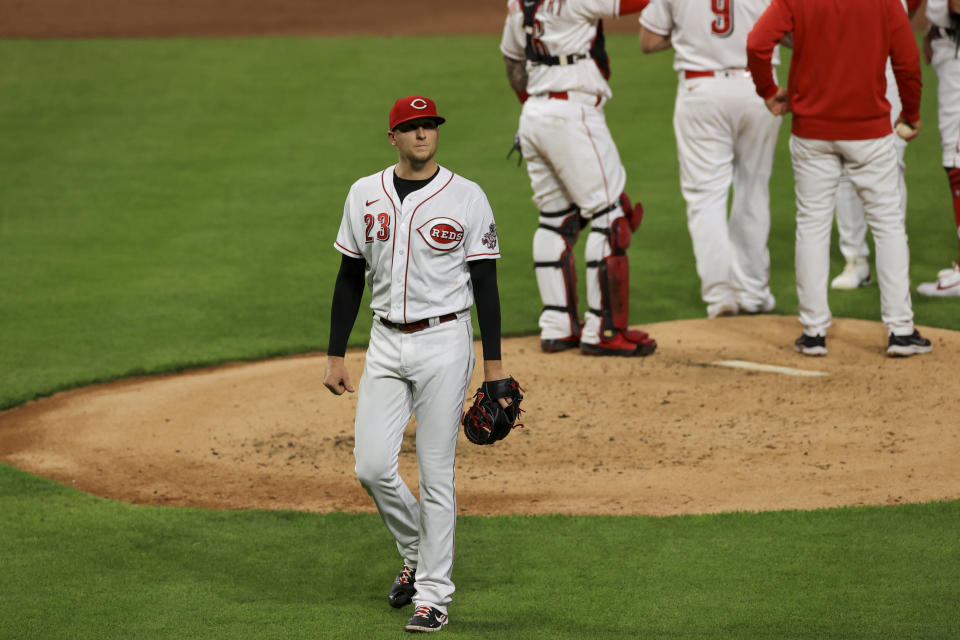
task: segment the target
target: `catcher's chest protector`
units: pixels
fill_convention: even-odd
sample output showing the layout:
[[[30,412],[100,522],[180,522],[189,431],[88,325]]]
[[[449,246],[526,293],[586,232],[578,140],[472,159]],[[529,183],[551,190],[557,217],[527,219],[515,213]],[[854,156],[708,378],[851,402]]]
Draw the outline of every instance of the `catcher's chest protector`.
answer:
[[[588,56],[579,53],[555,55],[550,55],[541,42],[538,48],[535,43],[535,15],[545,0],[523,0],[522,7],[524,18],[523,23],[526,40],[525,54],[526,59],[536,64],[542,64],[551,66],[572,64]],[[603,31],[603,21],[599,20],[597,26],[596,35],[589,51],[589,55],[597,65],[605,79],[610,79],[610,66],[609,57],[605,49],[605,39]],[[554,0],[548,0],[548,8],[553,4]],[[562,5],[557,11],[562,11]],[[542,22],[539,28],[542,30]]]

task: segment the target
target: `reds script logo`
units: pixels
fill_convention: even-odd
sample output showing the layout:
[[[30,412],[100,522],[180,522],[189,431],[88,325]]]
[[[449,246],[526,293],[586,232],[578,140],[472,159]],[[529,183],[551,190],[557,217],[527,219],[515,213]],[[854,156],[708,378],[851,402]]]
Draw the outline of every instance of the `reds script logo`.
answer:
[[[464,234],[463,227],[455,220],[444,217],[430,219],[416,230],[430,247],[438,251],[447,252],[455,249],[461,245]]]

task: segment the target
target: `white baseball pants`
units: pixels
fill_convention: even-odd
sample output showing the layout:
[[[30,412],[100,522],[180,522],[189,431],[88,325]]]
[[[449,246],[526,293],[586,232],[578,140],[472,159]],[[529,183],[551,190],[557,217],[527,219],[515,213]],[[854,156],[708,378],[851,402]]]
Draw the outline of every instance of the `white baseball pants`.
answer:
[[[533,201],[540,211],[550,213],[566,210],[572,203],[579,206],[581,215],[587,218],[617,202],[625,186],[626,172],[606,122],[602,106],[594,106],[597,97],[569,91],[569,99],[563,100],[533,95],[524,104],[520,118],[518,132],[533,192]],[[544,305],[562,305],[567,302],[566,284],[559,269],[548,270],[538,269],[537,282]],[[538,228],[533,241],[534,261],[545,262],[558,260],[565,246],[560,235]],[[571,335],[570,316],[562,311],[544,310],[539,321],[542,339],[564,338]],[[585,262],[598,262],[611,253],[607,238],[597,233],[589,233],[583,250]],[[602,296],[595,268],[586,272],[587,305],[592,309],[601,309]],[[600,339],[601,317],[587,311],[581,340],[595,345]],[[600,227],[607,228],[614,218],[624,215],[618,207],[594,222]]]
[[[451,579],[456,518],[455,471],[455,452],[466,395],[474,365],[473,331],[469,312],[460,318],[413,333],[402,333],[374,321],[362,376],[359,384],[355,428],[356,473],[362,485],[372,497],[385,524],[396,540],[398,550],[407,565],[417,569],[415,603],[435,606],[445,613],[455,587]],[[412,414],[416,416],[416,451],[419,474],[419,502],[399,475],[398,458],[405,429]]]
[[[909,286],[909,252],[905,227],[905,214],[901,206],[898,159],[892,134],[878,139],[839,141],[808,139],[791,136],[790,147],[794,171],[797,213],[795,261],[800,322],[806,335],[825,335],[831,319],[827,296],[831,226],[836,195],[841,175],[845,171],[863,203],[867,222],[873,235],[876,251],[876,268],[881,296],[881,316],[889,331],[897,335],[910,335],[913,330],[913,315]]]
[[[863,205],[850,179],[844,171],[838,186],[836,209],[836,219],[840,252],[849,263],[859,257],[869,257],[870,251],[866,239],[867,225]],[[904,158],[907,142],[896,135],[894,141],[898,156],[898,179],[901,194],[900,207],[906,213],[907,201],[907,191],[905,177],[906,166]]]
[[[944,167],[960,168],[960,58],[955,57],[955,44],[948,38],[942,37],[931,41],[933,52],[931,64],[937,76],[938,123],[942,148],[942,163]]]
[[[726,306],[758,310],[772,305],[773,299],[769,286],[769,254],[767,245],[770,227],[769,184],[780,119],[771,115],[757,94],[750,76],[742,70],[729,70],[712,77],[684,78],[682,72],[678,87],[673,122],[676,135],[682,192],[687,205],[688,226],[701,284],[701,294],[709,315]],[[727,205],[731,184],[733,197],[728,220]]]
[[[868,258],[870,253],[866,238],[867,226],[863,206],[857,193],[845,172],[840,181],[837,195],[836,216],[839,248],[846,261],[851,262],[858,258]],[[886,73],[887,89],[885,96],[891,107],[891,125],[899,117],[902,107],[896,82],[890,61],[887,61]],[[906,213],[907,201],[907,192],[905,178],[906,167],[904,157],[908,142],[895,135],[894,140],[897,149],[899,168],[899,180],[901,184],[901,207]]]
[[[602,107],[590,106],[572,98],[580,94],[588,101],[595,98],[569,91],[572,99],[562,100],[533,95],[525,102],[520,116],[518,132],[533,191],[533,200],[539,210],[549,212],[565,210],[571,203],[578,204],[584,216],[599,211],[616,202],[625,188],[626,174],[617,149],[606,123]]]

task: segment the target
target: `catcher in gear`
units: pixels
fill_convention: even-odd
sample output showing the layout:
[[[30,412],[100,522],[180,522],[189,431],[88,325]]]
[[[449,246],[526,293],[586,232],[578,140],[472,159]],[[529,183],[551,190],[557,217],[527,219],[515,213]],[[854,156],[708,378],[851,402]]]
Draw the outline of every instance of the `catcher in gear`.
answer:
[[[484,382],[477,390],[474,396],[474,403],[464,415],[462,421],[465,435],[473,444],[488,445],[506,437],[515,425],[517,419],[522,410],[520,406],[523,397],[519,383],[512,376],[504,379]]]
[[[605,119],[603,107],[612,94],[609,84],[610,62],[604,45],[603,20],[640,12],[650,0],[565,0],[561,2],[538,0],[509,0],[501,45],[508,82],[523,105],[517,131],[520,150],[528,172],[539,219],[532,246],[537,285],[543,305],[539,320],[542,351],[550,353],[577,348],[586,355],[638,357],[654,353],[657,343],[646,332],[629,329],[629,266],[627,249],[644,213],[639,203],[632,205],[625,193],[626,171]],[[589,225],[584,251],[587,309],[581,321],[577,297],[577,268],[573,253],[579,235]]]

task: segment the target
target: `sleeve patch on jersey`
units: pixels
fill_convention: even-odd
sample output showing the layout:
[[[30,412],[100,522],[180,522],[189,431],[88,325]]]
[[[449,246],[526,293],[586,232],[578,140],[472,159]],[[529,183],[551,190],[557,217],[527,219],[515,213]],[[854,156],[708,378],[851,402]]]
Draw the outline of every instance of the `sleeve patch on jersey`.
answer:
[[[481,239],[481,243],[488,248],[492,250],[495,250],[497,246],[497,239],[496,224],[491,222],[488,233],[484,234]]]
[[[430,247],[438,251],[447,252],[455,249],[461,245],[464,235],[464,228],[455,220],[444,217],[440,217],[429,220],[417,229],[418,233]]]

